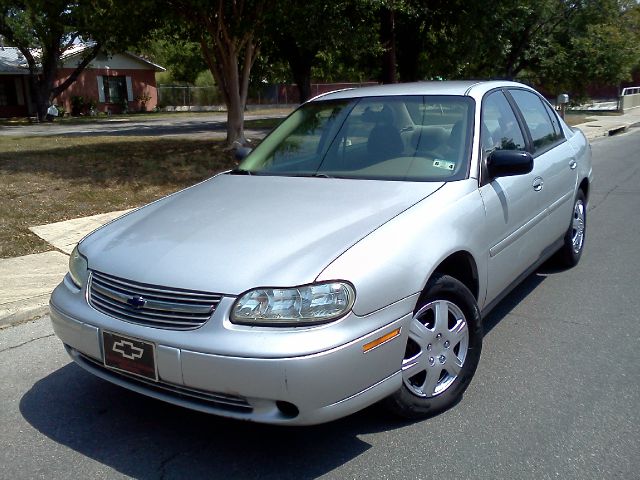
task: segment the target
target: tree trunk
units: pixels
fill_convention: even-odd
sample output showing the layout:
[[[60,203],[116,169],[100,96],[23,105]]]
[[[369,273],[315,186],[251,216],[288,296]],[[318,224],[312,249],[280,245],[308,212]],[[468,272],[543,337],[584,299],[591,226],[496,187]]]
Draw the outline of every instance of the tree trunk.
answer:
[[[233,102],[227,106],[228,111],[227,118],[227,144],[230,146],[242,146],[247,142],[244,133],[244,109],[245,105],[241,105],[240,102]]]
[[[45,121],[50,101],[50,96],[53,83],[57,70],[57,57],[54,50],[54,57],[53,62],[49,57],[46,50],[42,50],[42,57],[40,60],[41,68],[38,67],[38,61],[32,54],[28,47],[20,47],[20,50],[26,59],[28,64],[30,73],[29,77],[32,95],[34,96],[37,117],[39,121]]]
[[[42,71],[40,75],[32,73],[31,75],[33,90],[35,94],[36,105],[36,109],[39,121],[43,121],[46,119],[47,111],[51,101],[53,84],[57,71],[57,69],[54,62],[49,62],[43,61]]]
[[[84,58],[77,66],[70,76],[68,77],[61,83],[51,90],[51,95],[52,100],[56,98],[74,82],[75,82],[80,74],[98,54],[101,49],[101,43],[96,43],[89,53],[85,54]],[[57,77],[57,68],[53,78]]]
[[[30,77],[31,91],[34,98],[36,110],[36,114],[38,121],[43,122],[46,118],[47,110],[49,105],[47,92],[42,88],[42,84],[38,79],[37,73],[35,74],[31,74]]]
[[[265,1],[252,2],[248,5],[243,1],[228,2],[223,0],[206,2],[175,2],[189,23],[201,32],[200,43],[203,56],[223,97],[227,110],[227,145],[231,147],[246,143],[244,132],[244,111],[247,103],[250,72],[259,53],[259,39],[255,33],[261,25]]]
[[[382,58],[382,74],[381,79],[383,83],[397,83],[396,70],[396,53],[395,30],[395,15],[393,10],[383,6],[380,11],[380,40],[384,50]]]
[[[211,45],[203,36],[200,41],[204,58],[222,94],[227,110],[227,133],[226,144],[230,147],[243,145],[247,142],[244,132],[244,115],[248,94],[250,72],[259,52],[259,48],[254,40],[253,36],[250,32],[241,39],[227,35],[219,36]],[[240,50],[242,54],[242,63],[240,63]]]
[[[421,32],[421,18],[415,18],[408,15],[400,16],[395,26],[399,26],[395,32],[397,65],[397,71],[401,82],[414,82],[422,79],[420,73],[420,55],[428,50],[423,39],[424,35]]]
[[[226,45],[224,49],[220,44],[210,45],[204,38],[200,40],[204,58],[222,94],[227,110],[227,133],[226,144],[231,147],[246,143],[246,139],[244,135],[244,111],[246,104],[246,93],[242,94],[241,90],[246,90],[240,77],[237,53],[233,45]],[[248,89],[248,77],[246,83]]]
[[[315,57],[316,53],[307,52],[306,54],[300,54],[296,52],[296,54],[290,56],[289,63],[294,81],[295,81],[299,92],[299,98],[300,104],[311,98],[311,73],[313,60]]]
[[[41,72],[38,71],[37,61],[26,47],[19,49],[27,59],[29,65],[31,89],[35,98],[36,108],[36,113],[39,121],[45,121],[47,114],[47,110],[53,99],[57,97],[72,84],[86,67],[96,56],[100,49],[100,45],[96,44],[89,53],[83,59],[68,78],[58,86],[54,87],[54,83],[57,77],[58,67],[58,59],[60,56],[59,45],[62,39],[58,38],[54,38],[48,49],[42,49],[41,68]]]
[[[413,82],[421,80],[418,69],[421,51],[417,46],[417,42],[414,40],[407,42],[404,46],[400,43],[400,48],[398,52],[398,69],[400,76],[400,81],[405,82]]]

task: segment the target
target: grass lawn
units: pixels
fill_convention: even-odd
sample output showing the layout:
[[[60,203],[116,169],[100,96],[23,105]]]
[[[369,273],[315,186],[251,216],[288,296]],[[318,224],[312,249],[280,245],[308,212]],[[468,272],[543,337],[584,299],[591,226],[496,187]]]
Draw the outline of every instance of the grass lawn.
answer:
[[[601,116],[617,116],[622,115],[618,112],[608,111],[601,111],[587,112],[581,111],[579,112],[566,112],[565,119],[566,123],[572,126],[578,125],[589,121],[596,120]]]
[[[28,227],[90,215],[139,206],[207,178],[220,171],[233,167],[235,163],[232,153],[224,149],[223,143],[209,140],[144,137],[0,137],[0,259],[51,250],[51,246],[29,231]]]
[[[75,117],[71,116],[57,117],[53,122],[57,124],[73,125],[91,123],[98,123],[117,120],[123,121],[125,120],[138,122],[148,120],[168,120],[178,118],[188,118],[209,117],[216,115],[226,118],[226,111],[222,111],[158,112],[147,112],[141,113],[137,112],[126,114],[114,114],[110,116],[102,113],[96,116],[89,116],[87,115]],[[292,107],[264,107],[245,111],[245,116],[258,115],[268,115],[285,116],[292,112]],[[32,124],[33,122],[26,118],[12,118],[10,119],[0,119],[0,126],[15,126]],[[269,118],[272,124],[277,121],[281,121],[281,118]]]
[[[198,182],[235,165],[233,154],[224,148],[223,143],[211,140],[134,136],[55,136],[49,137],[0,137],[0,259],[51,250],[51,246],[29,231],[28,227],[139,206]],[[271,129],[281,122],[282,118],[246,120],[246,129]],[[567,121],[573,125],[581,123],[594,114],[567,114]],[[157,114],[158,116],[191,115],[195,113],[173,114]]]
[[[245,129],[251,129],[272,130],[277,126],[283,121],[285,117],[268,118],[258,119],[245,120],[244,125]]]

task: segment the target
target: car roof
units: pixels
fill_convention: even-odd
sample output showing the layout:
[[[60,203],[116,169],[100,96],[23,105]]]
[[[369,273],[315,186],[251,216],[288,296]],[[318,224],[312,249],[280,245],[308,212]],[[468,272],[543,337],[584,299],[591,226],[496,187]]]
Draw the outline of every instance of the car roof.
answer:
[[[466,80],[462,81],[427,81],[421,82],[389,84],[339,90],[319,95],[310,101],[323,100],[332,100],[367,97],[411,95],[451,95],[481,97],[489,90],[500,87],[517,87],[531,89],[520,83],[508,81],[491,81]]]

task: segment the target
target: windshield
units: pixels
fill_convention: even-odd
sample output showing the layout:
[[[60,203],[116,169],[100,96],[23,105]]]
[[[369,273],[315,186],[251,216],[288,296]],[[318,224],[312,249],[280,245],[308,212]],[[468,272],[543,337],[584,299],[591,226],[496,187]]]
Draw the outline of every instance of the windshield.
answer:
[[[293,113],[262,142],[239,166],[239,170],[262,175],[303,176],[422,181],[447,181],[466,178],[469,162],[474,103],[471,98],[459,96],[394,96],[308,102]]]

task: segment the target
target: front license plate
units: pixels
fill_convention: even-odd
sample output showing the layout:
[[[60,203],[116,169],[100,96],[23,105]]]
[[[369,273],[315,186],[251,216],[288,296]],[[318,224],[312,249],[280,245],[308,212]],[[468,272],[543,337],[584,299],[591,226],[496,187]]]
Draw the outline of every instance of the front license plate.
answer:
[[[155,347],[153,343],[116,334],[111,332],[103,331],[102,335],[104,352],[104,365],[107,367],[156,381],[157,381],[157,373],[155,361]]]

